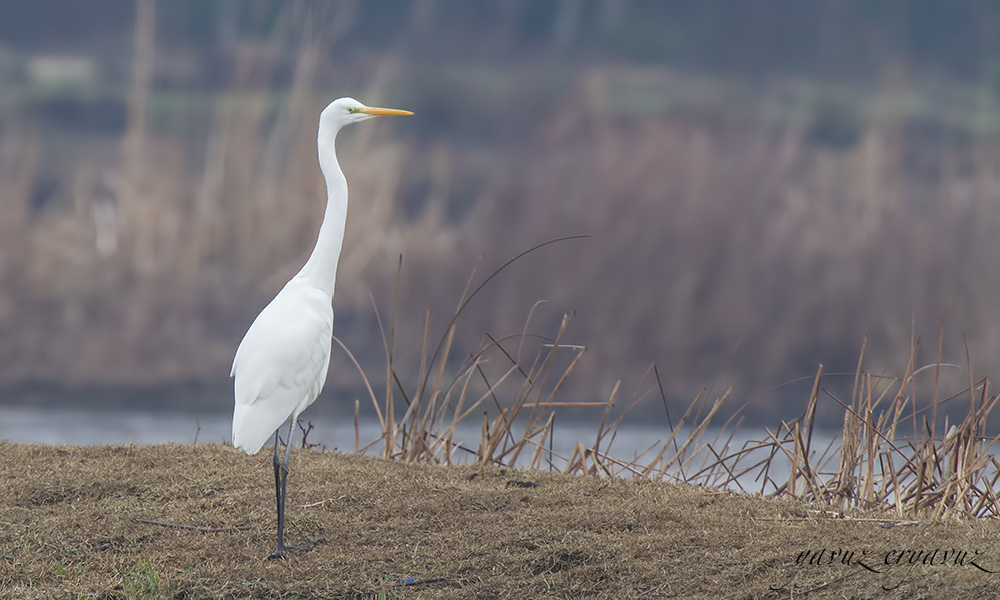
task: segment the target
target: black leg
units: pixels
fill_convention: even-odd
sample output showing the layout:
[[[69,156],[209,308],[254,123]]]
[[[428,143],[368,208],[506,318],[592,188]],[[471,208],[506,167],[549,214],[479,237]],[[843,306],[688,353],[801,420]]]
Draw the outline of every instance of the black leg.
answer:
[[[274,462],[275,480],[277,504],[277,513],[278,535],[275,551],[266,558],[270,559],[279,558],[286,559],[286,550],[292,550],[311,549],[317,542],[299,546],[285,545],[283,540],[285,511],[287,492],[287,479],[289,471],[290,444],[296,423],[294,418],[290,422],[289,434],[286,441],[283,459],[279,463],[278,442],[278,436],[276,431],[275,439]]]
[[[279,438],[278,431],[276,431],[274,441],[273,465],[274,469],[276,498],[277,520],[278,534],[276,547],[274,552],[267,556],[268,559],[281,558],[285,558],[283,539],[284,511],[284,501],[282,493],[283,487],[283,478],[281,475],[282,466],[279,457]]]
[[[277,552],[284,555],[285,546],[283,540],[285,512],[287,493],[287,479],[289,471],[289,459],[292,435],[294,432],[295,420],[293,417],[290,422],[290,427],[288,436],[286,439],[284,457],[280,467],[280,506],[278,514],[278,531]]]

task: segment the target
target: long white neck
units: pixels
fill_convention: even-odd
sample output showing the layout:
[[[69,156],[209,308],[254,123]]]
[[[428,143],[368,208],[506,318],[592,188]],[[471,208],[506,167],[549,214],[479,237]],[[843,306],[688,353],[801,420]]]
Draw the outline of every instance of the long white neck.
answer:
[[[308,260],[295,277],[324,292],[332,298],[334,290],[339,259],[342,249],[346,225],[348,202],[348,189],[347,182],[336,156],[335,140],[337,132],[329,132],[321,123],[318,136],[318,150],[320,166],[326,181],[328,197],[324,218],[320,228],[316,244]]]

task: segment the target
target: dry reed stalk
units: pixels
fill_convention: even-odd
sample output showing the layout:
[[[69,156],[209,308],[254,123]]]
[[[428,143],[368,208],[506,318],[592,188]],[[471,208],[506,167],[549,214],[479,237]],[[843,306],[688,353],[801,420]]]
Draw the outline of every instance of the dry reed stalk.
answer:
[[[706,390],[702,389],[688,407],[675,427],[671,428],[669,438],[662,444],[658,453],[650,463],[643,469],[643,477],[650,477],[655,469],[662,474],[665,470],[662,464],[662,460],[669,446],[674,440],[679,430],[683,425],[694,410],[696,406],[702,399]],[[675,456],[679,455],[679,450],[675,450]]]
[[[536,445],[535,450],[529,463],[529,468],[537,469],[541,467],[541,462],[545,448],[545,441],[551,437],[552,429],[554,423],[555,413],[549,413],[549,417],[543,429],[543,433],[541,439]]]
[[[388,436],[385,440],[385,451],[390,453],[395,446],[395,434],[398,430],[395,426],[395,420],[393,396],[394,385],[392,385],[394,372],[393,364],[395,343],[396,324],[400,293],[400,279],[402,268],[402,254],[398,259],[395,289],[388,342],[386,342],[383,332],[383,344],[386,352],[385,399],[385,410],[388,422],[393,423],[387,432]],[[410,410],[414,407],[414,403],[410,403]],[[407,421],[405,414],[401,422]],[[378,318],[380,329],[382,321]]]
[[[139,267],[148,267],[152,260],[149,244],[153,239],[147,228],[151,225],[144,218],[141,195],[146,183],[147,164],[147,110],[149,93],[152,82],[155,47],[155,4],[153,0],[136,0],[134,51],[131,82],[129,88],[128,121],[122,147],[122,169],[125,174],[126,185],[120,201],[129,243],[135,253],[134,259]]]
[[[687,449],[693,442],[699,438],[717,412],[733,392],[733,388],[729,388],[723,395],[716,399],[709,412],[701,421],[692,433],[688,437],[671,459],[660,468],[660,478],[664,477],[670,466],[679,461],[683,462],[683,458]]]
[[[369,381],[362,368],[353,354],[338,337],[334,334],[333,339],[347,355],[354,365],[361,377],[377,415],[381,429],[385,430],[387,426],[386,420],[381,411],[374,392]]]

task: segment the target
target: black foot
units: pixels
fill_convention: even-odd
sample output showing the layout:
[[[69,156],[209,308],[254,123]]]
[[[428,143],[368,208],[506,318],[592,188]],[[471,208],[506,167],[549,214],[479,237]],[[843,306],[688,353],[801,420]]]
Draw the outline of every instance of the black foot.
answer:
[[[275,551],[267,555],[263,560],[276,560],[274,559],[288,560],[284,549],[276,549]]]
[[[303,545],[282,545],[276,548],[275,551],[266,556],[264,560],[272,560],[276,559],[287,560],[286,550],[311,550],[315,545],[319,544],[322,540],[315,540]]]

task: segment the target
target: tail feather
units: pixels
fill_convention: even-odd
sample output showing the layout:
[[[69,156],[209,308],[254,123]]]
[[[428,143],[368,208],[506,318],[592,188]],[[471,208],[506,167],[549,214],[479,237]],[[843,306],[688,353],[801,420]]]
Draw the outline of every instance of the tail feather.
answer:
[[[260,412],[251,409],[261,407],[253,405],[243,405],[237,404],[234,411],[233,424],[233,446],[249,454],[256,454],[270,438],[281,424],[288,419],[287,415],[278,420],[278,416],[274,415],[269,418],[262,418]],[[254,413],[251,418],[250,413]]]

